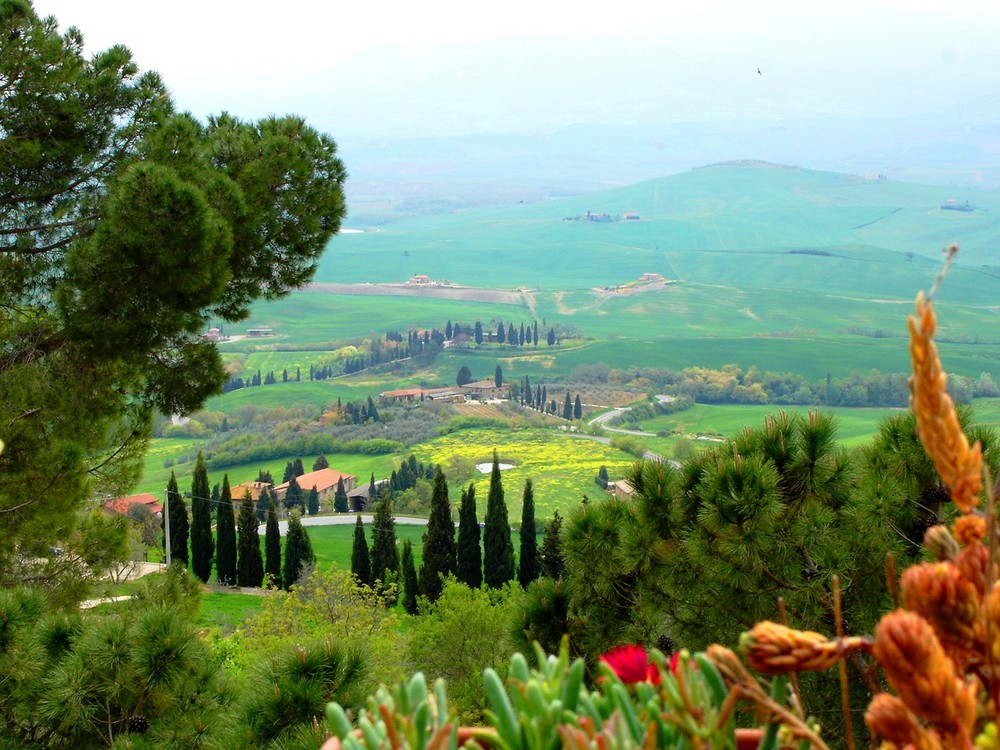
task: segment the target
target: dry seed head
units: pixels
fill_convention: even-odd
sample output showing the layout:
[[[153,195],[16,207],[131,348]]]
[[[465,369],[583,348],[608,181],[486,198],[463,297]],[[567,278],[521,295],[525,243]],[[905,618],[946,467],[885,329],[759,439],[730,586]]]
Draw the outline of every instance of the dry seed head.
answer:
[[[877,627],[873,653],[883,668],[889,682],[909,709],[919,716],[938,725],[942,732],[970,734],[975,719],[977,683],[967,684],[956,672],[954,665],[945,653],[932,627],[918,614],[904,610],[896,610],[883,617]]]
[[[986,536],[986,523],[984,517],[980,515],[969,514],[960,517],[956,519],[953,525],[955,537],[960,544],[966,547],[982,541]]]
[[[937,562],[909,566],[900,581],[903,602],[906,608],[921,615],[934,629],[941,643],[952,657],[963,663],[971,649],[982,643],[982,622],[980,617],[981,597],[975,586],[963,576],[958,567],[950,562]]]
[[[887,693],[880,693],[873,698],[865,714],[865,722],[873,734],[884,739],[897,748],[904,748],[911,745],[919,750],[940,750],[941,746],[940,739],[934,731],[921,726],[914,716],[900,699]]]
[[[938,524],[929,528],[925,534],[923,546],[939,561],[952,560],[954,559],[959,550],[959,546],[955,539],[947,527],[942,524]]]
[[[862,637],[842,638],[829,638],[817,632],[795,630],[774,622],[762,621],[751,630],[742,634],[739,645],[740,650],[754,669],[763,673],[774,675],[790,672],[825,670],[833,666],[847,652],[868,647],[868,641]]]
[[[942,369],[933,337],[936,326],[936,318],[930,299],[925,299],[922,291],[916,298],[916,316],[909,315],[910,349],[913,374],[910,378],[911,405],[916,417],[918,434],[927,454],[932,460],[939,475],[949,491],[952,500],[963,513],[969,513],[979,502],[979,494],[982,489],[982,457],[979,442],[971,447],[959,424],[954,405],[946,390],[947,378]]]

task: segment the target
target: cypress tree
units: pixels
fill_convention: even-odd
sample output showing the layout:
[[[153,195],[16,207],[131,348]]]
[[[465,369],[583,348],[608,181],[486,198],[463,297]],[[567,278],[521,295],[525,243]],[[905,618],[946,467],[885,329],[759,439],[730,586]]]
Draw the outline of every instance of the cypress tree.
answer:
[[[284,502],[286,510],[290,511],[297,506],[300,510],[304,510],[305,500],[301,487],[298,484],[296,476],[293,476],[289,481],[288,487],[285,494]]]
[[[543,575],[554,580],[562,579],[564,567],[561,546],[561,532],[562,518],[556,510],[552,518],[546,527],[543,542],[539,556],[540,568]]]
[[[334,510],[339,513],[347,512],[348,508],[348,498],[343,479],[343,477],[339,477],[334,502]]]
[[[481,344],[483,340],[483,330],[481,322],[477,320],[475,324],[474,331],[474,338],[477,345]]]
[[[234,507],[227,473],[224,478],[220,500],[217,510],[216,537],[216,577],[219,584],[231,586],[235,585],[237,576],[237,548]]]
[[[316,486],[313,486],[308,492],[306,504],[309,515],[316,515],[319,510],[319,495]]]
[[[497,364],[495,371],[495,384],[497,388],[501,387],[503,384],[503,377],[502,368]]]
[[[512,322],[508,323],[507,336],[507,340],[508,344],[512,346],[516,346],[519,342],[517,338],[517,333],[513,326]]]
[[[170,548],[171,562],[181,564],[187,567],[189,556],[188,549],[189,523],[187,509],[183,499],[179,492],[176,477],[172,471],[167,487],[169,520],[171,533]]]
[[[360,514],[359,513],[355,526],[351,562],[351,570],[358,582],[365,585],[371,585],[371,566],[368,546]]]
[[[371,573],[373,583],[380,582],[383,586],[398,581],[399,569],[399,554],[397,549],[391,495],[385,495],[376,505],[372,524]]]
[[[572,420],[572,404],[570,395],[568,391],[566,393],[563,409],[563,418],[567,420]]]
[[[191,560],[193,573],[203,582],[207,582],[211,574],[214,549],[209,506],[210,500],[210,488],[203,454],[198,452],[192,483]]]
[[[315,562],[315,557],[306,531],[301,522],[301,515],[297,512],[293,512],[289,517],[285,545],[285,549],[282,576],[283,587],[287,590],[296,583],[302,572],[303,567],[309,566]]]
[[[553,328],[550,328],[548,332],[547,338],[547,342],[548,346],[552,346],[556,343],[556,338],[555,333]]]
[[[419,589],[419,583],[413,555],[411,541],[408,539],[404,541],[402,560],[402,573],[404,589],[403,605],[406,612],[411,615],[416,615],[418,607],[417,602],[417,597]]]
[[[324,454],[320,454],[315,461],[312,467],[312,471],[316,471],[324,469],[329,467],[329,463],[327,459]]]
[[[420,574],[420,592],[432,602],[439,598],[443,587],[443,577],[456,574],[456,564],[455,527],[452,519],[446,477],[439,466],[435,476],[430,514],[427,530],[423,537],[423,553]]]
[[[248,491],[240,504],[238,527],[238,547],[237,584],[242,587],[260,587],[263,581],[264,571],[260,546],[259,525],[254,503]]]
[[[459,581],[474,589],[480,588],[482,581],[482,553],[480,545],[481,533],[476,513],[475,487],[471,482],[468,488],[462,492],[459,513],[459,525],[457,545],[457,569],[456,576]]]
[[[518,579],[521,586],[525,588],[540,575],[540,570],[536,534],[532,480],[528,478],[525,484],[522,505],[522,517],[521,522]]]
[[[265,564],[264,573],[269,577],[271,585],[281,586],[281,540],[276,508],[273,500],[269,499],[267,506],[267,514],[265,534]]]
[[[496,339],[499,344],[503,344],[506,340],[506,331],[503,323],[501,322],[498,326],[496,334]]]
[[[579,420],[582,418],[582,403],[579,394],[577,394],[575,400],[573,411],[573,415],[574,419]]]
[[[483,536],[483,563],[484,581],[488,588],[500,588],[515,577],[514,556],[508,515],[504,497],[497,453],[494,450],[493,462]]]
[[[305,473],[304,466],[301,458],[296,458],[293,463],[294,474],[296,477],[301,476]]]

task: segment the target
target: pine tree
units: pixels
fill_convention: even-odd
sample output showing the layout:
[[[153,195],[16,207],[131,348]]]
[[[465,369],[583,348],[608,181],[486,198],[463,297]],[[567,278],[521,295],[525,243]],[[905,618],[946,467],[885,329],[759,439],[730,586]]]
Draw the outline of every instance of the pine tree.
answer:
[[[540,575],[540,568],[537,544],[532,480],[528,478],[525,484],[522,503],[522,515],[520,533],[520,541],[518,579],[521,586],[525,588]]]
[[[360,514],[359,513],[355,526],[351,562],[351,570],[358,582],[365,585],[371,585],[372,581],[369,550]]]
[[[287,462],[284,470],[283,477],[283,483],[288,482],[296,476],[295,471],[294,462]]]
[[[402,572],[404,592],[403,599],[403,607],[408,614],[415,615],[418,609],[417,596],[419,592],[419,582],[410,540],[406,539],[403,546],[402,563]]]
[[[562,579],[564,567],[561,548],[561,536],[562,518],[556,510],[553,517],[546,526],[545,533],[539,556],[540,568],[543,575],[554,580]]]
[[[282,576],[283,587],[287,590],[298,581],[303,569],[315,563],[315,558],[308,535],[301,522],[301,515],[297,512],[293,512],[289,517],[286,537]]]
[[[334,502],[334,511],[340,513],[348,512],[348,497],[343,480],[342,475],[338,480],[338,482]]]
[[[439,466],[435,478],[427,530],[423,537],[423,551],[420,578],[421,594],[425,596],[432,602],[436,601],[440,596],[443,585],[443,577],[456,574],[456,564],[455,527],[452,519],[446,477]]]
[[[228,475],[225,474],[219,504],[217,508],[216,539],[216,579],[220,584],[230,586],[235,585],[237,576],[237,546],[234,509]]]
[[[238,527],[238,549],[237,584],[242,587],[260,587],[263,581],[264,571],[260,546],[259,523],[255,509],[255,504],[248,491],[240,504]]]
[[[502,368],[497,364],[495,371],[495,384],[497,388],[501,387],[503,384],[503,375]]]
[[[281,586],[281,540],[276,508],[273,500],[268,500],[265,535],[265,564],[264,573],[269,577],[271,585]]]
[[[203,582],[207,582],[211,574],[214,549],[209,506],[210,500],[210,488],[203,454],[199,452],[197,458],[192,481],[191,561],[193,573]]]
[[[488,588],[499,588],[515,578],[514,556],[508,515],[504,497],[497,453],[494,451],[493,462],[483,536],[483,563],[484,581]]]
[[[371,571],[373,583],[379,582],[384,586],[398,581],[399,571],[399,555],[396,543],[396,538],[391,495],[387,495],[379,500],[375,508],[372,526]]]
[[[582,401],[578,393],[575,398],[575,401],[573,409],[573,415],[574,419],[579,420],[582,418]]]
[[[312,467],[312,471],[318,471],[329,467],[329,463],[327,459],[324,454],[320,454],[314,462]]]
[[[319,510],[319,495],[316,486],[313,486],[309,491],[307,497],[306,504],[309,516],[316,515]]]
[[[481,533],[476,513],[475,486],[471,482],[469,487],[462,492],[459,513],[459,524],[457,546],[457,569],[456,576],[459,581],[474,589],[480,588],[482,581],[482,553],[480,545]]]
[[[176,478],[173,471],[171,475],[167,488],[170,529],[170,550],[171,562],[181,564],[186,568],[189,558],[188,548],[189,524],[187,509],[183,499],[179,492]]]

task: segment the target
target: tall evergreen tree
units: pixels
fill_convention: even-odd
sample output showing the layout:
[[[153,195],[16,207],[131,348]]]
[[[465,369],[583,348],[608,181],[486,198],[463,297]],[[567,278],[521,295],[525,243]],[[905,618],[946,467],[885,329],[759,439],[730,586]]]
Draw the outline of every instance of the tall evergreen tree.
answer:
[[[376,422],[380,422],[380,416],[376,406],[371,396],[368,396],[367,401],[367,411],[368,417],[371,421]]]
[[[319,510],[319,495],[316,486],[313,486],[309,491],[307,495],[306,505],[309,515],[316,515]]]
[[[533,340],[533,346],[537,347],[538,343],[538,325],[537,320],[533,322],[532,338]]]
[[[397,582],[399,577],[399,555],[397,547],[391,495],[387,495],[378,501],[375,508],[372,525],[371,572],[373,583],[380,582],[384,585]]]
[[[167,488],[169,521],[170,525],[170,550],[171,562],[181,564],[186,567],[189,559],[188,545],[189,529],[189,521],[186,505],[178,489],[178,484],[173,470]]]
[[[495,384],[497,388],[501,387],[503,384],[503,374],[501,366],[498,364],[495,370]]]
[[[264,569],[260,546],[259,525],[254,502],[248,491],[239,505],[238,536],[238,547],[237,584],[242,587],[260,587],[263,581]]]
[[[563,418],[567,420],[571,420],[573,415],[572,410],[572,404],[570,395],[568,391],[566,393],[563,410]]]
[[[281,539],[276,507],[272,498],[267,505],[265,536],[265,564],[264,573],[270,578],[270,582],[276,586],[281,586]]]
[[[304,567],[311,565],[316,561],[307,532],[302,525],[300,513],[294,511],[289,517],[285,543],[285,547],[282,574],[283,587],[287,590],[296,583]]]
[[[477,320],[475,324],[474,331],[474,339],[477,345],[481,344],[483,340],[483,330],[481,322]]]
[[[556,342],[556,336],[553,328],[550,328],[548,332],[547,338],[547,342],[548,346],[553,346]]]
[[[360,513],[357,517],[354,533],[351,563],[351,570],[358,582],[369,586],[372,582],[369,550]]]
[[[406,612],[411,615],[416,615],[418,608],[417,598],[419,591],[419,582],[410,539],[405,539],[403,546],[402,562],[403,594],[403,605]]]
[[[563,560],[561,539],[562,533],[562,518],[556,510],[552,518],[546,526],[544,538],[539,554],[540,570],[543,575],[554,580],[558,580],[563,577],[564,564]]]
[[[514,346],[518,345],[519,343],[517,336],[517,331],[514,329],[512,321],[508,324],[507,335],[507,340],[509,345]]]
[[[211,574],[214,549],[214,543],[211,526],[210,505],[210,487],[203,454],[199,452],[197,458],[192,480],[191,560],[193,573],[203,582],[207,582]]]
[[[528,478],[525,484],[522,503],[522,515],[520,533],[520,546],[518,564],[518,579],[521,586],[525,588],[540,575],[540,567],[536,535],[534,504],[532,480]]]
[[[342,475],[338,480],[337,488],[335,493],[334,504],[334,511],[340,513],[348,512],[348,497],[343,480]]]
[[[445,336],[447,340],[451,340],[453,336],[453,329],[451,320],[449,319],[447,322],[445,332]]]
[[[305,473],[304,466],[301,458],[296,458],[293,463],[293,469],[295,477],[301,476]]]
[[[457,579],[474,589],[478,589],[482,583],[482,551],[480,546],[481,532],[478,522],[476,511],[475,486],[471,482],[469,487],[462,491],[459,513],[459,525],[457,545]]]
[[[494,451],[493,461],[483,536],[483,563],[484,583],[491,588],[499,588],[515,578],[514,557],[509,520],[501,479],[497,452]]]
[[[576,394],[573,410],[573,418],[579,421],[582,417],[582,402],[579,394]]]
[[[224,477],[216,518],[216,577],[218,582],[223,585],[235,586],[237,575],[237,543],[234,510],[228,473]]]
[[[312,471],[318,471],[327,468],[329,468],[329,464],[328,460],[324,454],[320,454],[314,462],[312,467]]]
[[[374,475],[372,472],[368,489],[368,503],[369,507],[374,507],[373,504],[377,502],[379,494]]]
[[[305,502],[304,494],[297,481],[297,477],[293,476],[289,481],[288,487],[285,494],[284,500],[284,504],[287,511],[291,512],[291,510],[297,507],[301,510],[304,510]]]
[[[505,343],[506,339],[506,330],[504,324],[501,322],[498,326],[496,334],[496,339],[499,344]]]
[[[296,476],[295,471],[294,463],[290,461],[286,463],[286,466],[283,473],[283,483],[288,482]]]
[[[443,587],[443,577],[456,574],[456,562],[455,527],[452,519],[446,479],[442,469],[438,467],[435,477],[427,530],[423,537],[423,552],[420,573],[420,592],[432,602],[439,598]]]

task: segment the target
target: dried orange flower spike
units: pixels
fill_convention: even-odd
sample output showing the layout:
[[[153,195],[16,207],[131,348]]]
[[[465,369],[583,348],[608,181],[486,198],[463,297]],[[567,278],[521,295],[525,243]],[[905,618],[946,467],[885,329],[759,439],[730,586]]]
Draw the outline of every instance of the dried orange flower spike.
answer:
[[[910,348],[913,373],[910,379],[911,405],[916,417],[919,437],[956,506],[964,513],[969,513],[979,502],[979,495],[982,489],[982,457],[980,443],[970,446],[959,424],[954,405],[946,390],[947,377],[943,371],[933,338],[936,327],[936,318],[930,298],[926,299],[921,291],[916,300],[916,316],[909,316]]]

